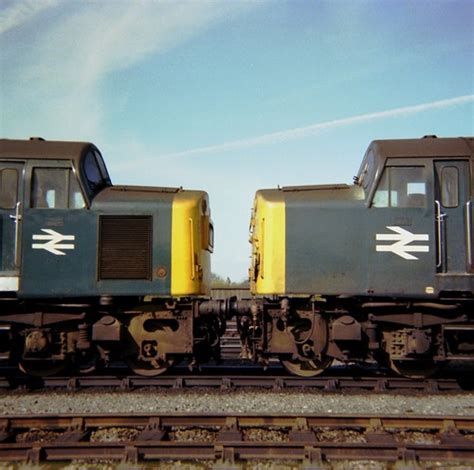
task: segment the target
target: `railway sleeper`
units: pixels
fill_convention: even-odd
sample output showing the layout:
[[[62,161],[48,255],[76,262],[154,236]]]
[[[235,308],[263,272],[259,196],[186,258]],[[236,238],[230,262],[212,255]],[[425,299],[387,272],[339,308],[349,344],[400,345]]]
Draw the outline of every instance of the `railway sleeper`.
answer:
[[[474,446],[472,440],[464,436],[474,430],[471,417],[408,417],[318,416],[305,417],[299,416],[169,416],[113,416],[100,415],[87,417],[35,416],[17,416],[3,419],[2,428],[8,430],[12,439],[0,443],[0,460],[5,461],[12,459],[38,465],[42,461],[65,460],[88,458],[104,458],[131,464],[142,460],[149,461],[190,458],[203,459],[215,459],[215,468],[230,468],[238,462],[256,458],[263,459],[298,460],[306,468],[325,468],[328,462],[335,460],[350,460],[369,459],[389,461],[396,464],[396,468],[415,468],[421,462],[431,459],[446,461],[474,462]],[[175,426],[219,428],[215,442],[208,442],[207,438],[186,443],[187,438],[170,441],[167,431]],[[220,434],[227,431],[236,432],[255,426],[268,429],[271,434],[276,426],[288,433],[288,441],[251,440],[242,439],[241,435]],[[103,433],[105,440],[89,442],[93,431],[116,427],[133,429],[138,432],[127,434],[130,438],[125,441],[120,440],[119,434],[114,434],[117,440],[112,440]],[[423,443],[395,439],[395,432],[403,433],[413,429],[436,435],[436,446],[429,440]],[[49,433],[49,441],[38,442],[45,434]],[[348,430],[359,433],[361,438],[356,439]],[[336,439],[332,433],[337,430],[343,433]],[[31,428],[36,428],[37,432],[25,432]],[[347,440],[340,440],[345,435]]]

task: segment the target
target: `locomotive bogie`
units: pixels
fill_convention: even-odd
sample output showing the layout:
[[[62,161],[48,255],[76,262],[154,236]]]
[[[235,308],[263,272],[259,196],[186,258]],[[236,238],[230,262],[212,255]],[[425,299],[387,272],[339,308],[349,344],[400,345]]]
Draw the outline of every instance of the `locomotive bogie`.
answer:
[[[277,357],[290,372],[304,376],[312,376],[320,374],[335,360],[341,363],[358,363],[392,369],[399,374],[413,378],[432,375],[439,369],[453,361],[470,367],[474,360],[474,324],[471,308],[459,304],[433,303],[362,302],[357,299],[317,299],[284,297],[279,299],[260,298],[239,303],[240,317],[238,324],[243,346],[242,356],[251,358],[265,365],[271,357]]]

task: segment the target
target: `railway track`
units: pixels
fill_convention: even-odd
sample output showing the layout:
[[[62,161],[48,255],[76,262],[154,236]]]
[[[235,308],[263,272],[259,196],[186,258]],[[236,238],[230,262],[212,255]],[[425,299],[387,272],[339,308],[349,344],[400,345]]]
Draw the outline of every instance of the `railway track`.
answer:
[[[148,415],[124,414],[120,415],[60,415],[8,416],[0,419],[0,461],[36,464],[43,462],[62,462],[80,460],[121,462],[129,464],[167,460],[213,461],[215,468],[230,468],[240,462],[255,460],[289,461],[302,464],[307,468],[327,468],[327,462],[358,460],[379,460],[391,463],[398,462],[410,469],[426,462],[459,462],[474,465],[474,417],[372,416],[202,415]]]
[[[224,390],[246,388],[257,388],[277,390],[298,388],[332,392],[366,391],[371,392],[424,392],[428,393],[449,392],[461,392],[466,388],[455,378],[445,378],[417,380],[393,377],[353,376],[349,374],[332,375],[312,378],[304,378],[279,374],[264,375],[243,369],[241,373],[227,370],[220,375],[176,373],[153,377],[147,377],[136,375],[128,375],[121,373],[102,375],[54,376],[48,377],[6,376],[0,376],[0,389],[6,390],[30,390],[53,389],[75,390],[109,388],[128,390],[147,388],[185,389],[194,388],[211,388]]]

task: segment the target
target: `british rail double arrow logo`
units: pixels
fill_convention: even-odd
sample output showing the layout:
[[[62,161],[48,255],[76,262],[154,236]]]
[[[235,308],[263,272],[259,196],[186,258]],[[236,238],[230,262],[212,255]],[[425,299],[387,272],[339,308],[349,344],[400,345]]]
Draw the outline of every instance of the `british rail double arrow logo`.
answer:
[[[75,241],[75,235],[64,235],[51,229],[40,229],[45,234],[33,234],[32,239],[38,241],[40,240],[45,242],[43,243],[33,243],[32,246],[33,249],[42,249],[47,251],[55,255],[66,255],[66,253],[60,250],[75,250],[75,246],[74,243],[62,243],[65,241]]]
[[[413,242],[425,241],[429,241],[429,234],[414,234],[403,228],[396,226],[387,226],[386,228],[395,233],[389,234],[376,234],[376,241],[393,241],[394,243],[387,245],[376,245],[376,252],[392,252],[404,259],[409,260],[417,260],[420,259],[409,253],[418,252],[429,252],[429,245],[412,245]]]

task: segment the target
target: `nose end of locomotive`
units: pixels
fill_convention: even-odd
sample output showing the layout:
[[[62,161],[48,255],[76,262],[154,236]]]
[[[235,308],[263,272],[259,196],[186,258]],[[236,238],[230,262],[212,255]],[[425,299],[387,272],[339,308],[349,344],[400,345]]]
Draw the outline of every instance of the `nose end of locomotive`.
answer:
[[[214,248],[214,229],[210,211],[208,194],[204,191],[189,191],[182,190],[175,194],[172,206],[171,248],[172,268],[171,290],[172,296],[202,295],[209,296],[211,276],[210,258]]]
[[[250,242],[252,246],[251,265],[249,273],[252,294],[257,295],[269,293],[285,293],[285,260],[286,238],[286,215],[284,194],[279,190],[261,190],[256,192],[250,227]]]

